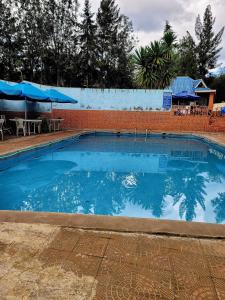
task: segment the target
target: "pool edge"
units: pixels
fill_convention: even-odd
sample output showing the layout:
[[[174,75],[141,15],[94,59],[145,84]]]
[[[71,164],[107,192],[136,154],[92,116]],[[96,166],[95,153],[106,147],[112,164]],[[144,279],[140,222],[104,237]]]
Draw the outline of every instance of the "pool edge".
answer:
[[[181,221],[138,218],[126,217],[110,216],[88,215],[75,214],[55,213],[36,212],[6,211],[2,210],[0,213],[0,222],[2,223],[6,222],[17,223],[26,223],[30,224],[34,223],[38,223],[69,227],[76,229],[80,229],[124,233],[142,234],[171,236],[195,238],[216,239],[225,239],[225,225],[220,224],[202,223]]]
[[[75,138],[80,136],[83,135],[94,133],[94,131],[82,131],[84,132],[72,133],[71,136],[67,136],[62,138],[58,138],[50,141],[46,143],[42,143],[31,146],[26,147],[22,149],[16,150],[18,151],[9,152],[4,154],[0,154],[0,160],[10,158],[17,155],[37,149],[38,149],[50,146],[60,142]]]

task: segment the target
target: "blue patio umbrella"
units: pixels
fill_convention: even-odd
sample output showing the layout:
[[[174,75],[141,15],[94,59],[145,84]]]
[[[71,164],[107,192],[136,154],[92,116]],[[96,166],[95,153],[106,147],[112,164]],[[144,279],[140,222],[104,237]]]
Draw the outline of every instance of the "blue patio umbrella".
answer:
[[[21,91],[21,96],[24,97],[29,100],[30,98],[31,100],[46,101],[44,102],[48,101],[49,97],[44,91],[29,83],[23,82],[20,83],[15,86],[18,87]]]
[[[194,94],[189,93],[186,91],[182,91],[182,92],[174,94],[173,95],[173,99],[185,99],[196,100],[200,98],[201,97]]]
[[[53,89],[49,89],[44,92],[49,96],[49,98],[52,102],[61,103],[78,103],[78,101],[62,93],[57,90]]]
[[[10,96],[20,96],[21,94],[21,89],[16,86],[18,85],[11,85],[7,83],[6,82],[1,80],[0,83],[0,94],[2,94]]]
[[[25,118],[27,118],[27,100],[38,101],[42,101],[47,102],[49,101],[49,97],[44,91],[29,83],[23,82],[20,83],[15,86],[21,91],[20,96],[25,98],[26,103],[25,108]]]
[[[51,101],[51,112],[52,110],[52,102],[61,103],[71,103],[75,104],[79,102],[78,101],[62,93],[57,90],[53,89],[49,89],[45,91]]]

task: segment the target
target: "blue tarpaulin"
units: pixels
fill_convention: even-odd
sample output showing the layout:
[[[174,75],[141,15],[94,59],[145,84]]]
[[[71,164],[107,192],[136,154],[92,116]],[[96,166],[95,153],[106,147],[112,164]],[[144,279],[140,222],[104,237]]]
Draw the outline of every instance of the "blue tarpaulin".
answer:
[[[200,98],[200,97],[194,94],[189,93],[186,91],[184,91],[179,93],[173,94],[173,99],[186,99],[195,100]]]
[[[16,85],[11,85],[7,83],[4,81],[0,81],[0,94],[2,94],[10,96],[18,96],[22,93],[21,92],[20,88],[16,87]]]
[[[53,102],[62,103],[78,103],[78,101],[54,89],[49,89],[44,92],[48,95],[49,99]]]

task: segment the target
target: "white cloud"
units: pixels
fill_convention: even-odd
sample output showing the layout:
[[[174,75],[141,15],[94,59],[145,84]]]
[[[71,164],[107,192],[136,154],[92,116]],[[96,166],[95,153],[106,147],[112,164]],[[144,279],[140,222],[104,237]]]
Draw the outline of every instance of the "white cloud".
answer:
[[[225,24],[224,14],[225,8],[225,0],[149,0],[116,0],[116,2],[119,6],[122,13],[130,17],[133,23],[135,31],[139,40],[139,45],[146,45],[152,40],[157,39],[161,36],[166,19],[169,21],[178,35],[178,37],[182,37],[187,30],[194,34],[194,29],[195,19],[199,13],[202,16],[207,5],[211,4],[213,13],[216,18],[215,29],[220,30]],[[93,10],[96,12],[99,6],[100,0],[90,0]],[[220,60],[225,64],[225,49],[223,49]],[[225,48],[225,35],[224,36],[222,46]],[[83,4],[84,0],[79,3]]]

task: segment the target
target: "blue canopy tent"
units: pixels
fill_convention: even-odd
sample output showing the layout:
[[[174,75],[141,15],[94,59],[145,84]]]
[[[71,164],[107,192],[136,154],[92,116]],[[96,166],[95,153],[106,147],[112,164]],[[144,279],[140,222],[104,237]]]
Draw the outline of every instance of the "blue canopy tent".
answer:
[[[180,104],[180,102],[187,102],[184,100],[190,100],[194,101],[199,99],[201,98],[193,93],[186,91],[181,91],[183,92],[176,93],[172,95],[172,99],[178,101],[178,107]]]
[[[200,97],[194,94],[190,93],[189,93],[186,91],[182,91],[182,92],[174,94],[173,95],[173,99],[185,99],[196,100],[200,98]]]
[[[11,85],[7,83],[6,82],[1,80],[0,83],[0,94],[3,94],[9,96],[19,96],[21,92],[19,88],[16,87],[16,85]]]

